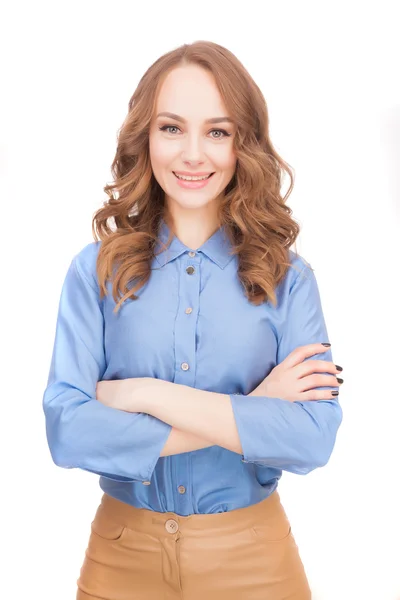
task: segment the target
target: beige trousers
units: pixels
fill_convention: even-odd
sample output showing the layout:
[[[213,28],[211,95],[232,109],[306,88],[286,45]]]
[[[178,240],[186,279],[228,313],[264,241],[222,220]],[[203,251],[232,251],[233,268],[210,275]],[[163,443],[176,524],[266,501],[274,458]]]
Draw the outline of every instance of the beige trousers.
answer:
[[[77,600],[311,600],[311,594],[301,559],[277,490],[270,497],[252,506],[222,513],[181,516],[172,512],[162,513],[134,507],[104,494],[91,525],[91,533],[78,580]]]

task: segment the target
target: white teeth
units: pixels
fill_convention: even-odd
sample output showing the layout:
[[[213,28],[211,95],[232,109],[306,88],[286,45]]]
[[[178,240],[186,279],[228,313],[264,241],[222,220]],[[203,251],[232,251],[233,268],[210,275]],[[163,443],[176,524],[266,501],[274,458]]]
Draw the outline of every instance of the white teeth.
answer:
[[[178,175],[175,173],[174,173],[177,178],[189,181],[198,181],[203,180],[209,178],[210,175],[199,177],[190,176]]]

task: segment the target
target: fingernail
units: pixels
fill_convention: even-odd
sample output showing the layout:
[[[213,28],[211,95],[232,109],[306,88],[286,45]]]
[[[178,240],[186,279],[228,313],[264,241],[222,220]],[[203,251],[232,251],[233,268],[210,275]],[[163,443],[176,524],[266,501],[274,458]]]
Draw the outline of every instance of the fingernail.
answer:
[[[322,345],[326,347],[330,347],[332,345],[329,343],[321,343]]]
[[[339,391],[331,391],[331,393],[333,396],[337,396],[339,393]]]
[[[338,371],[342,371],[343,369],[341,366],[337,365],[334,366],[336,367]]]
[[[337,377],[337,381],[341,384],[345,381],[341,378]]]

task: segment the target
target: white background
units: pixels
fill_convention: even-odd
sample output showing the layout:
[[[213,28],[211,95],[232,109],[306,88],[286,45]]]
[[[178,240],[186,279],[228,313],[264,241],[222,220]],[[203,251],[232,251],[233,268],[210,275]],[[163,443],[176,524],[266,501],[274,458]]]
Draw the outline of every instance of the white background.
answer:
[[[1,597],[13,600],[36,597],[45,600],[72,600],[90,531],[90,525],[101,496],[97,475],[82,471],[61,469],[52,463],[46,440],[41,402],[49,369],[58,301],[63,279],[72,257],[91,240],[91,216],[106,198],[102,187],[111,180],[110,166],[114,156],[117,131],[126,115],[129,100],[142,74],[160,55],[185,42],[205,39],[224,45],[236,54],[265,94],[270,115],[272,141],[283,158],[296,170],[295,188],[288,202],[303,229],[296,248],[316,270],[334,361],[344,367],[340,399],[345,415],[329,465],[304,477],[284,474],[279,490],[305,564],[315,600],[400,600],[399,384],[398,247],[400,212],[400,132],[399,41],[396,2],[245,2],[240,6],[230,2],[86,2],[12,2],[2,3],[0,146],[1,174],[2,356],[2,492],[1,502],[2,562]]]

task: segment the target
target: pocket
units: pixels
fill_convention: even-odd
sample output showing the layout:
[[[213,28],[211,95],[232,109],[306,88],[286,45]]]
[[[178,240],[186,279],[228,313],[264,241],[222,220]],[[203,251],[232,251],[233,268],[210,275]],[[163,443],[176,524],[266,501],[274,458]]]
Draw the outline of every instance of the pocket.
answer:
[[[251,531],[254,539],[269,542],[280,542],[285,540],[290,537],[292,533],[292,529],[287,517],[282,515],[283,516],[279,518],[274,522],[267,522],[269,523],[261,522],[256,524],[251,527]]]
[[[105,540],[110,541],[116,541],[120,540],[123,536],[126,530],[125,525],[116,522],[111,519],[106,515],[99,510],[91,524],[91,531],[97,536]]]

